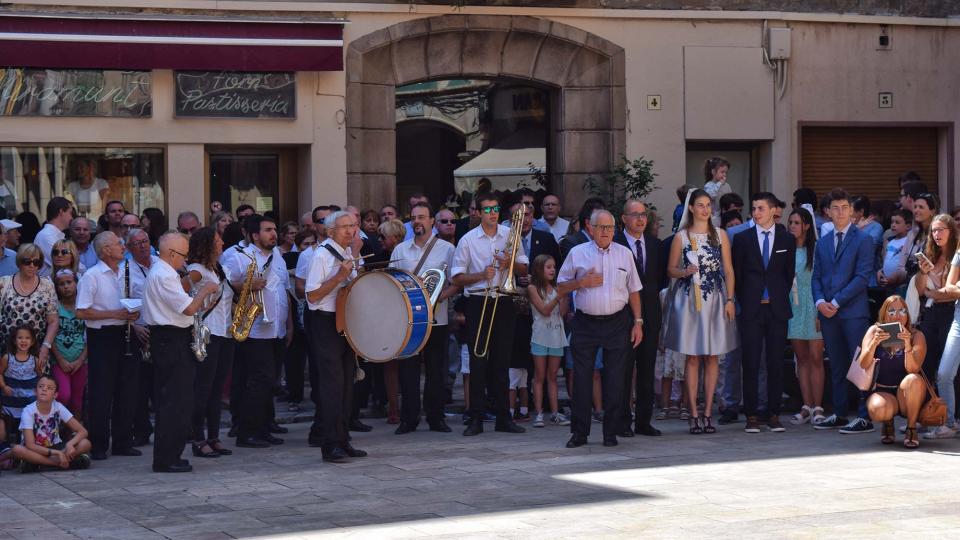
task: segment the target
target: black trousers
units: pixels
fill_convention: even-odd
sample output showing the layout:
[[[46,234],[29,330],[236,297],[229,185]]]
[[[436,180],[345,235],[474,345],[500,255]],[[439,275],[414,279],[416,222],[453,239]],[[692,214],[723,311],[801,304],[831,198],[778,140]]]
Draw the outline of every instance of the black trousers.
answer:
[[[570,344],[574,362],[571,431],[575,435],[589,436],[592,418],[593,376],[597,350],[603,350],[603,367],[601,374],[602,405],[604,411],[603,436],[614,436],[627,424],[624,418],[625,409],[623,405],[629,382],[626,376],[628,363],[627,356],[632,350],[629,342],[633,316],[626,309],[614,315],[603,317],[594,317],[579,311],[575,315]]]
[[[318,386],[317,391],[320,403],[315,414],[309,438],[319,441],[325,450],[348,442],[348,424],[353,397],[353,390],[356,362],[353,351],[349,346],[345,338],[336,332],[335,314],[331,312],[313,311],[309,317],[310,323],[307,333],[310,356],[316,361]]]
[[[743,393],[744,413],[748,416],[758,416],[759,372],[762,361],[767,371],[766,383],[767,393],[767,417],[780,415],[783,390],[783,356],[787,337],[788,321],[775,319],[769,304],[761,304],[759,320],[740,320],[739,325],[741,337]]]
[[[482,419],[488,401],[492,403],[498,423],[510,421],[508,401],[509,369],[513,345],[513,338],[515,319],[515,309],[511,298],[503,296],[498,304],[493,321],[493,329],[486,356],[479,357],[474,354],[475,339],[480,331],[480,348],[483,348],[495,298],[489,298],[483,329],[479,328],[481,311],[484,301],[484,296],[470,296],[467,305],[467,316],[470,356],[470,384],[471,412],[474,419]]]
[[[117,325],[97,329],[87,328],[88,358],[88,387],[90,438],[93,452],[105,452],[112,439],[112,450],[130,449],[133,443],[133,418],[139,392],[139,360],[134,356],[124,356],[124,348],[126,325]]]
[[[156,427],[153,460],[154,466],[168,466],[177,464],[180,460],[183,449],[191,437],[191,417],[193,410],[193,397],[197,362],[190,348],[191,336],[191,327],[183,328],[168,326],[150,326],[150,339],[151,355],[154,365]]]
[[[447,362],[447,344],[449,337],[448,327],[434,325],[431,330],[431,334],[420,354],[400,360],[399,373],[401,392],[401,420],[415,427],[419,421],[421,409],[420,384],[421,360],[424,366],[425,380],[423,395],[423,404],[428,422],[432,423],[444,419],[443,409],[445,398],[444,388]]]
[[[954,318],[954,302],[949,302],[934,303],[930,308],[924,307],[921,312],[920,320],[917,326],[924,335],[927,346],[927,351],[923,365],[924,373],[930,381],[936,381],[940,362],[944,351],[948,333]]]
[[[135,337],[131,343],[139,365],[139,389],[137,395],[133,423],[133,433],[135,438],[147,439],[155,432],[150,416],[151,408],[155,408],[154,389],[154,368],[152,360],[146,361],[143,356],[144,345],[143,347]]]
[[[304,399],[305,367],[307,365],[306,336],[304,332],[295,328],[290,347],[286,348],[284,360],[284,367],[286,383],[287,397],[288,402],[293,403],[299,403]]]
[[[192,441],[198,441],[218,439],[221,419],[221,391],[233,360],[235,348],[235,341],[231,338],[226,338],[212,335],[207,348],[207,356],[203,362],[198,363],[196,370],[196,379],[194,387],[194,404],[192,420],[193,429],[192,436]]]
[[[276,359],[276,339],[265,339],[249,338],[241,342],[237,342],[235,348],[235,357],[244,374],[243,384],[240,396],[240,417],[238,437],[264,437],[268,435],[268,424],[273,418],[270,414],[273,408],[273,388],[275,379]]]
[[[636,367],[634,415],[634,426],[638,428],[651,425],[652,414],[655,400],[655,367],[659,332],[660,328],[645,319],[643,327],[643,339],[638,347],[627,352],[627,358],[624,375],[628,383],[632,380],[633,368]],[[630,392],[625,392],[624,401],[624,424],[623,429],[630,429],[630,412],[629,408]]]

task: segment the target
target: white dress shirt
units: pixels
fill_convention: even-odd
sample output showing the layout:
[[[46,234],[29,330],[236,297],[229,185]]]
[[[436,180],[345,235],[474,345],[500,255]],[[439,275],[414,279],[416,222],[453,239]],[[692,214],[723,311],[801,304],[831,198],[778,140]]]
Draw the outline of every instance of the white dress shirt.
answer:
[[[191,327],[193,323],[193,317],[182,313],[194,300],[184,291],[180,277],[174,268],[161,259],[153,264],[148,274],[143,293],[143,300],[142,319],[148,325],[154,325],[173,326],[183,328]]]
[[[640,235],[639,238],[635,237],[628,231],[624,228],[623,232],[629,246],[629,248],[635,260],[638,254],[636,246],[636,242],[639,241],[643,252],[643,267],[641,270],[645,271],[647,262],[647,251],[643,234]]]
[[[558,274],[558,282],[562,283],[579,279],[589,272],[603,273],[603,284],[597,287],[576,289],[575,308],[589,315],[602,316],[615,314],[623,309],[629,301],[629,294],[642,290],[642,284],[637,272],[632,251],[617,243],[611,243],[607,249],[601,249],[593,240],[576,246],[571,249]]]
[[[316,250],[316,246],[313,245],[302,251],[298,258],[294,276],[299,279],[307,280],[307,275],[311,262],[315,255]]]
[[[241,250],[233,247],[230,251],[232,257],[227,257],[227,264],[223,265],[226,273],[239,279],[245,276],[252,257],[255,257],[257,270],[262,273],[267,282],[263,290],[263,311],[252,326],[249,337],[256,339],[272,339],[285,336],[289,304],[286,290],[289,278],[283,258],[276,246],[271,252],[265,253],[256,246],[251,245]],[[262,322],[265,314],[270,320],[269,324]],[[269,258],[271,263],[265,272],[264,268]]]
[[[208,306],[212,306],[215,301],[216,305],[203,321],[213,335],[223,338],[230,338],[228,330],[232,322],[232,315],[233,293],[229,285],[224,283],[222,289],[222,296],[217,303],[217,294],[209,296]],[[198,263],[193,263],[187,266],[187,271],[197,271],[201,276],[201,280],[194,285],[198,291],[210,283],[217,284],[222,283],[214,271]],[[232,278],[228,270],[224,269],[224,273],[228,281]]]
[[[510,234],[510,228],[499,224],[494,236],[488,236],[480,225],[466,233],[457,244],[450,273],[451,278],[464,273],[482,273],[487,266],[495,263],[494,252],[506,257],[505,249]],[[466,288],[465,295],[482,294],[488,283],[482,280]],[[528,257],[523,251],[522,246],[518,246],[515,262],[521,264],[528,264]],[[497,268],[493,281],[495,286],[501,284],[505,268]]]
[[[548,231],[552,234],[558,243],[567,233],[569,226],[569,221],[558,216],[552,225],[543,218],[537,219],[534,224],[543,224]]]
[[[430,240],[429,238],[423,247],[418,246],[414,240],[405,241],[396,246],[392,253],[392,262],[389,267],[401,269],[412,273],[416,268]],[[449,283],[449,270],[452,265],[455,247],[447,241],[438,238],[421,268],[421,273],[428,269],[441,269],[442,265],[446,265],[445,273],[448,277],[446,281],[438,286],[444,289]],[[433,308],[434,317],[437,325],[446,325],[448,321],[448,301],[445,299]]]
[[[65,238],[65,233],[55,226],[49,223],[45,223],[41,230],[36,235],[33,243],[41,250],[44,260],[44,266],[41,272],[46,271],[48,276],[52,265],[51,251],[53,246],[56,242]]]
[[[122,309],[120,301],[124,296],[121,288],[122,282],[120,272],[114,272],[105,262],[101,261],[82,275],[79,280],[76,304],[76,309],[93,309],[103,311],[110,311]],[[125,325],[127,321],[115,319],[104,319],[102,320],[89,320],[85,321],[87,328],[100,329],[106,326]]]
[[[309,266],[307,271],[305,289],[307,293],[318,289],[338,272],[340,267],[340,261],[323,246],[329,245],[345,260],[354,258],[350,248],[342,247],[332,239],[328,238],[313,250],[313,254],[310,258]],[[336,312],[336,297],[339,290],[347,285],[349,281],[357,276],[356,266],[348,279],[341,282],[317,302],[308,302],[308,309],[317,311]]]
[[[131,258],[125,260],[120,263],[118,277],[121,288],[121,298],[143,299],[143,292],[145,285],[147,276],[150,270],[160,257],[150,255],[151,263],[149,267],[142,265]],[[129,268],[130,292],[128,297],[126,294],[125,281],[128,264]],[[140,318],[135,323],[143,325],[143,314],[141,310]]]

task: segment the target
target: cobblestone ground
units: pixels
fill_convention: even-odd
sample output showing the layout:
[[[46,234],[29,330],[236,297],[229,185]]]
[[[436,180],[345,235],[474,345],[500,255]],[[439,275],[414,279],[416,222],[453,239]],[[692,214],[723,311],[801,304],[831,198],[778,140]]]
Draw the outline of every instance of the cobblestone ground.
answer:
[[[722,426],[716,435],[689,436],[680,420],[658,422],[665,437],[621,439],[619,447],[603,448],[599,443],[599,424],[595,424],[590,446],[566,450],[567,428],[549,427],[518,435],[493,433],[491,423],[483,435],[465,439],[457,429],[451,435],[422,431],[397,437],[383,420],[368,420],[376,427],[372,433],[355,434],[355,445],[370,452],[370,457],[340,465],[322,464],[318,450],[306,446],[307,423],[292,423],[284,445],[264,450],[236,449],[233,456],[214,459],[191,458],[195,471],[190,474],[155,474],[150,472],[149,447],[142,458],[112,457],[87,471],[22,474],[3,472],[0,481],[0,538],[120,538],[311,538],[332,535],[366,538],[420,537],[441,538],[554,538],[577,537],[686,538],[743,538],[886,537],[957,538],[960,534],[960,440],[924,441],[918,452],[879,445],[879,434],[849,435],[789,427],[786,433],[743,434],[742,427]]]

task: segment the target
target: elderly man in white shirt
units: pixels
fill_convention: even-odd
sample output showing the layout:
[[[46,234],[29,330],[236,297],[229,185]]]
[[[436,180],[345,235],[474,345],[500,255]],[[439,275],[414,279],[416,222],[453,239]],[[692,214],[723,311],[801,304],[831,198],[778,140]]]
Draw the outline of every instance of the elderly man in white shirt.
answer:
[[[542,217],[536,221],[536,223],[545,226],[547,230],[553,235],[558,243],[567,233],[569,226],[569,221],[558,216],[561,210],[560,200],[558,196],[552,194],[548,194],[542,200],[541,207]]]
[[[528,259],[521,245],[516,245],[516,258],[511,262],[507,248],[511,229],[499,224],[501,205],[499,197],[493,194],[483,194],[476,200],[481,216],[481,223],[462,237],[456,248],[450,273],[454,284],[464,288],[468,297],[467,316],[469,343],[471,351],[470,368],[471,373],[470,386],[471,403],[470,422],[464,432],[464,436],[474,436],[483,432],[484,392],[490,397],[496,410],[496,432],[523,433],[525,429],[517,425],[509,415],[508,394],[509,379],[508,372],[513,345],[512,341],[516,314],[512,301],[508,298],[494,304],[509,267],[513,263],[515,276],[527,275]],[[489,297],[484,321],[480,321],[485,297]],[[488,348],[486,345],[489,324],[492,319],[493,326]],[[477,357],[477,352],[486,354]]]
[[[323,461],[338,463],[348,462],[350,457],[365,457],[367,452],[354,448],[349,442],[348,425],[351,410],[356,363],[354,353],[336,327],[336,300],[338,292],[357,274],[353,260],[356,256],[351,247],[357,237],[358,223],[351,213],[336,210],[324,219],[328,238],[315,248],[306,277],[305,290],[310,316],[305,318],[309,351],[318,371],[317,378],[320,387],[317,392],[320,399],[308,439],[310,446],[320,447]]]
[[[183,283],[177,269],[184,268],[189,246],[187,237],[181,233],[167,232],[159,240],[160,255],[148,274],[143,293],[143,319],[149,328],[157,400],[155,407],[157,425],[153,455],[153,471],[170,473],[191,472],[192,466],[180,457],[190,437],[196,367],[196,359],[191,350],[193,316],[201,310],[207,298],[218,291],[217,285],[211,283],[199,289],[192,299],[184,290]]]
[[[564,262],[558,275],[559,295],[575,291],[576,314],[574,318],[570,346],[574,358],[571,437],[566,446],[571,449],[586,444],[590,432],[593,391],[592,380],[594,363],[598,350],[603,350],[604,366],[601,373],[602,401],[604,411],[603,430],[603,446],[614,446],[618,445],[617,434],[628,422],[622,417],[626,412],[622,405],[631,380],[632,362],[626,362],[631,343],[635,349],[643,338],[640,292],[642,285],[637,272],[633,255],[629,248],[613,242],[615,221],[611,213],[605,210],[595,210],[589,219],[594,240],[573,247]]]
[[[450,427],[446,424],[443,409],[445,398],[445,379],[447,367],[447,353],[449,336],[448,327],[447,299],[459,289],[446,281],[437,285],[443,289],[433,309],[435,321],[428,340],[420,354],[400,360],[401,412],[401,421],[395,433],[403,434],[415,431],[419,421],[421,409],[420,388],[421,357],[425,368],[425,381],[423,402],[430,431],[451,432]],[[455,248],[451,243],[441,239],[432,233],[435,221],[431,214],[431,209],[426,202],[418,202],[411,208],[411,220],[415,238],[401,243],[394,248],[391,257],[394,262],[390,265],[418,275],[429,269],[446,270],[451,267]]]

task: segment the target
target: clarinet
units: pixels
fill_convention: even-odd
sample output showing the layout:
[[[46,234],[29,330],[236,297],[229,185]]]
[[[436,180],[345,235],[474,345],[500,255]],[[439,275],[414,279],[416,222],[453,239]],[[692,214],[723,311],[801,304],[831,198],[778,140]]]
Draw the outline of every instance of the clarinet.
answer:
[[[124,355],[128,357],[132,356],[131,338],[132,330],[132,322],[128,320],[126,326]],[[129,269],[130,261],[128,260],[125,266],[125,295],[128,300],[130,297],[130,274]]]

